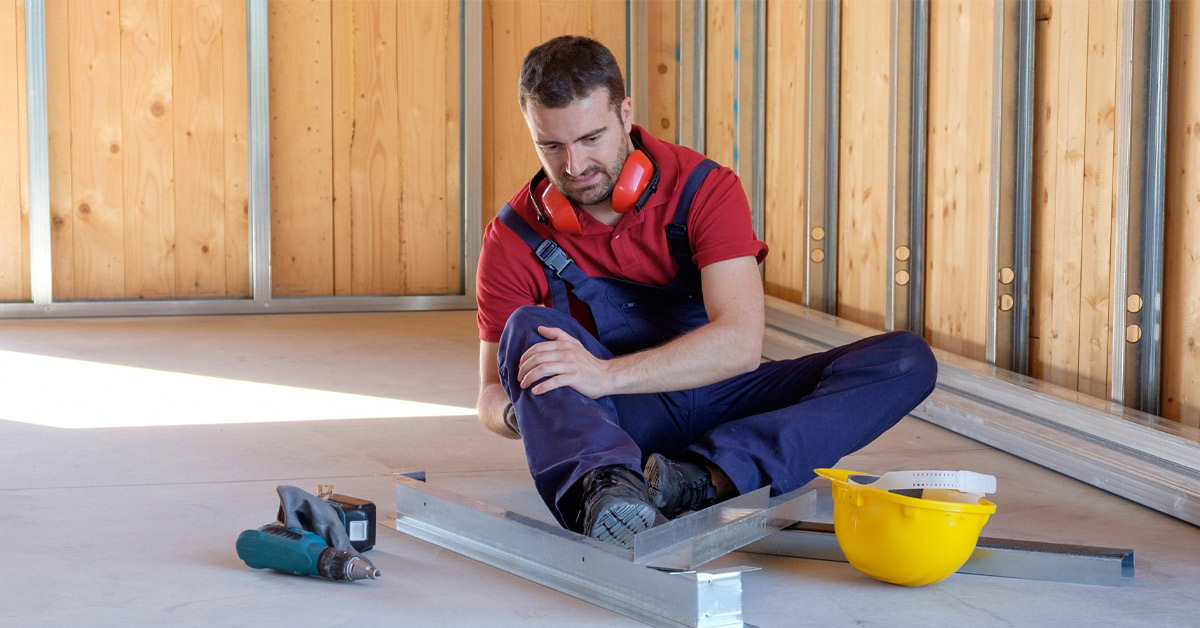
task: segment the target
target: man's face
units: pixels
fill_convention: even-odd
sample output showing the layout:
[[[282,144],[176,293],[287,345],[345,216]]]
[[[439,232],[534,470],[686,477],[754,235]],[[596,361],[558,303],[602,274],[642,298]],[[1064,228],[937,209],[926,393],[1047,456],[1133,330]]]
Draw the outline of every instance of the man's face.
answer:
[[[608,89],[600,86],[584,98],[575,100],[562,109],[543,108],[531,103],[526,106],[525,117],[541,162],[549,179],[568,199],[580,206],[592,206],[609,201],[618,176],[631,149],[628,137],[631,127],[631,101],[627,97],[621,104],[619,114],[610,107]]]

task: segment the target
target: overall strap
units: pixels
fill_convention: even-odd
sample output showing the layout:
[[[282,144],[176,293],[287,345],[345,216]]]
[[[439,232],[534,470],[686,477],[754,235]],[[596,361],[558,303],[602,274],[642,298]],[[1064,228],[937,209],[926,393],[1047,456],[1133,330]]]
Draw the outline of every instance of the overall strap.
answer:
[[[526,243],[542,263],[550,290],[553,308],[565,314],[570,315],[567,297],[567,290],[565,282],[577,283],[588,278],[553,240],[542,238],[510,205],[505,204],[499,213],[498,218]]]
[[[694,197],[700,187],[711,171],[717,168],[718,164],[710,159],[705,159],[692,170],[686,181],[674,214],[673,221],[665,227],[669,250],[676,261],[680,274],[686,274],[686,278],[691,279],[698,283],[698,272],[692,259],[692,252],[687,231],[687,220]]]

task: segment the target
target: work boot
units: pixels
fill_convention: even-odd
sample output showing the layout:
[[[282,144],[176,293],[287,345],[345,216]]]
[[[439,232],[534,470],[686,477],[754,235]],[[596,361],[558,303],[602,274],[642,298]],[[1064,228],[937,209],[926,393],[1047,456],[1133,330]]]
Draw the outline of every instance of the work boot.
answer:
[[[582,532],[593,538],[628,549],[634,549],[634,534],[649,529],[663,520],[652,504],[644,481],[632,470],[619,466],[606,466],[588,472],[581,481],[582,493],[581,506]]]
[[[686,462],[673,461],[659,454],[651,454],[648,459],[644,471],[649,494],[654,504],[666,518],[673,519],[684,512],[700,510],[717,502],[717,493],[709,472],[703,465]]]

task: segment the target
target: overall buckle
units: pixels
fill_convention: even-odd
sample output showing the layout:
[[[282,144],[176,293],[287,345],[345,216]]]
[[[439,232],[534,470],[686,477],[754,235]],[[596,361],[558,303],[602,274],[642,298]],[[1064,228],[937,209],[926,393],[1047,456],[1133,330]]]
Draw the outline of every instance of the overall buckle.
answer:
[[[538,258],[557,275],[561,277],[564,269],[574,261],[553,241],[547,239],[540,244],[535,251]]]

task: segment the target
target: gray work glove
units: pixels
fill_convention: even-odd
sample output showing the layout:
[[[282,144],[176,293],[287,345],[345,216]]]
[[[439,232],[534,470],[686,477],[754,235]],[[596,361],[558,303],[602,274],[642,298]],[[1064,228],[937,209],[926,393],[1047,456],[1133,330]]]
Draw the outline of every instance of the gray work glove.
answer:
[[[281,502],[278,514],[278,522],[285,527],[308,531],[320,536],[332,547],[355,554],[360,554],[354,548],[345,529],[341,512],[331,504],[294,486],[281,485],[276,488]]]

